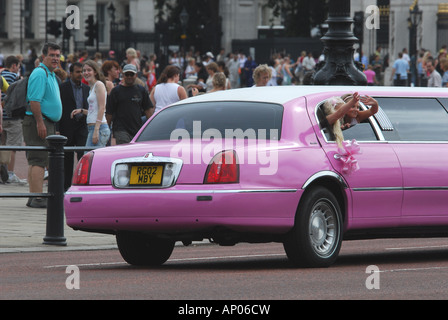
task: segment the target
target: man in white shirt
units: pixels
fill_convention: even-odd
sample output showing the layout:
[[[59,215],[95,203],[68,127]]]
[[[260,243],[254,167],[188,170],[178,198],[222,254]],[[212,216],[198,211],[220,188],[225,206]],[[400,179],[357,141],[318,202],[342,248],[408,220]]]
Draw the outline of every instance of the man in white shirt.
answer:
[[[313,57],[311,52],[309,52],[307,56],[303,59],[302,65],[306,73],[307,72],[314,70],[316,63],[314,57]]]
[[[442,87],[442,78],[440,74],[437,71],[434,66],[434,61],[430,59],[428,59],[426,65],[427,70],[430,72],[430,75],[428,79],[428,87]]]

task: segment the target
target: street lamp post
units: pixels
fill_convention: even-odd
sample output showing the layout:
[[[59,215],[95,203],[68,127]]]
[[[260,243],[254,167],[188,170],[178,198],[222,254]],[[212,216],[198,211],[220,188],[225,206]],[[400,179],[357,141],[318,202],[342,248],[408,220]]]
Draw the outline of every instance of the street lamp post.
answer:
[[[354,59],[354,44],[359,41],[354,35],[351,27],[354,21],[350,16],[350,0],[330,0],[329,5],[329,17],[327,21],[329,25],[329,30],[322,39],[324,46],[325,63],[322,68],[317,71],[313,76],[313,85],[367,85],[367,79],[363,72],[355,66]]]
[[[112,1],[108,7],[107,6],[107,11],[109,15],[110,19],[110,23],[109,25],[110,29],[109,31],[110,35],[109,40],[110,43],[109,46],[112,50],[113,48],[113,34],[115,30],[115,15],[116,9]]]
[[[187,34],[186,36],[187,31],[187,27],[189,20],[189,15],[184,5],[182,12],[181,12],[179,17],[182,29],[182,35],[181,35],[183,50],[183,71],[185,71],[187,65],[186,64],[186,50],[187,50],[186,46]]]
[[[409,25],[409,51],[411,58],[412,63],[411,66],[412,83],[416,84],[418,75],[417,74],[417,65],[416,67],[418,55],[417,49],[418,51],[417,40],[417,29],[421,22],[422,17],[422,13],[419,9],[417,1],[410,7],[410,18],[408,19]]]

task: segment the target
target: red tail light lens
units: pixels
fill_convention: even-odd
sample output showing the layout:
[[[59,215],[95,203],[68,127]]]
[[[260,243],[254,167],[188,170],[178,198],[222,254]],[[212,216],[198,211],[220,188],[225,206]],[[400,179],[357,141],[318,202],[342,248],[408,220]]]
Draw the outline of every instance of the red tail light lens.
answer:
[[[236,152],[232,150],[233,151],[224,151],[216,155],[212,160],[207,169],[204,181],[205,184],[218,184],[239,183],[239,165],[237,156]]]
[[[72,185],[88,185],[89,183],[90,175],[90,171],[93,158],[93,152],[90,152],[83,156],[82,158],[77,165],[76,169],[74,173],[72,181]]]

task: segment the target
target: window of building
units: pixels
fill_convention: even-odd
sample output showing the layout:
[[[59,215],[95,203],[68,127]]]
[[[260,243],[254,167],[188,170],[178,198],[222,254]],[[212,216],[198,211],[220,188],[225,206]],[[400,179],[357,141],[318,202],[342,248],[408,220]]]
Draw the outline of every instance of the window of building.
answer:
[[[448,34],[448,3],[443,3],[438,5],[438,12],[437,17],[438,15],[437,28],[437,48],[441,48],[442,46],[447,44]]]
[[[106,4],[104,3],[98,3],[96,9],[97,14],[96,14],[98,26],[98,39],[100,43],[106,42],[105,41],[105,29],[106,23],[105,19],[106,15]]]
[[[8,36],[6,25],[6,16],[7,18],[6,11],[7,7],[6,0],[0,0],[0,38],[7,38]]]
[[[24,35],[26,39],[33,39],[35,38],[34,29],[34,25],[33,27],[34,22],[33,13],[34,13],[33,8],[33,0],[25,0],[24,2],[24,6],[22,14],[24,22]]]

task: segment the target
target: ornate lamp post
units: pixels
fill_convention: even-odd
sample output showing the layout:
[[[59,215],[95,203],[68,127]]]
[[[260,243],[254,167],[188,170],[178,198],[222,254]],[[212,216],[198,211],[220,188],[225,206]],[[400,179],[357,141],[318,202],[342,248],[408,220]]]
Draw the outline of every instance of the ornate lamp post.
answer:
[[[114,45],[113,40],[113,34],[116,30],[115,15],[116,9],[112,1],[107,8],[107,12],[108,12],[110,18],[110,22],[109,27],[110,28],[109,32],[110,36],[109,39],[110,45],[109,43],[110,48],[113,48]]]
[[[186,43],[187,37],[186,32],[187,34],[187,27],[189,20],[189,15],[184,5],[182,12],[181,12],[179,17],[182,29],[182,37],[181,35],[183,50],[183,71],[185,71],[186,67],[186,54],[187,48]]]
[[[111,2],[107,8],[107,11],[111,19],[111,22],[114,23],[115,23],[115,15],[116,9],[114,5],[113,6],[113,2]]]
[[[355,66],[354,59],[354,44],[359,41],[354,35],[351,29],[354,20],[350,16],[350,0],[330,0],[329,5],[329,17],[327,21],[329,25],[329,30],[322,39],[324,43],[324,53],[326,60],[324,66],[313,75],[313,81],[314,85],[367,85],[367,81],[366,77],[360,69]]]
[[[419,10],[418,4],[418,0],[415,0],[413,4],[410,8],[410,16],[408,20],[409,24],[409,54],[411,58],[411,65],[412,85],[418,85],[417,76],[418,78],[417,71],[417,60],[418,56],[417,49],[418,51],[417,44],[417,34],[418,26],[420,25],[422,17],[422,11]]]

